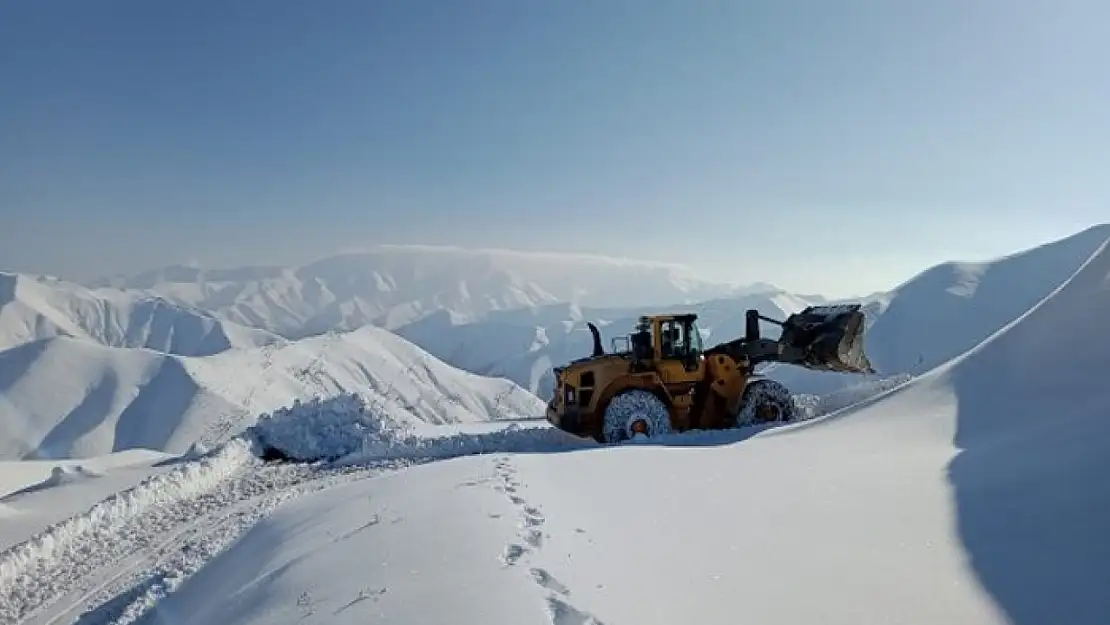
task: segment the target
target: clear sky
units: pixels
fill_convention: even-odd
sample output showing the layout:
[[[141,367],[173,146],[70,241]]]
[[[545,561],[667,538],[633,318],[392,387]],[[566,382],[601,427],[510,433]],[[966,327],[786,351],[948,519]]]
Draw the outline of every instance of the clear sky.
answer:
[[[381,243],[422,243],[591,252],[689,263],[715,278],[770,281],[790,289],[838,294],[885,288],[936,261],[989,258],[1110,220],[1110,4],[1102,0],[885,1],[473,0],[468,1],[260,0],[165,2],[4,2],[0,25],[0,268],[84,278],[190,261],[209,266],[303,262],[343,248]]]

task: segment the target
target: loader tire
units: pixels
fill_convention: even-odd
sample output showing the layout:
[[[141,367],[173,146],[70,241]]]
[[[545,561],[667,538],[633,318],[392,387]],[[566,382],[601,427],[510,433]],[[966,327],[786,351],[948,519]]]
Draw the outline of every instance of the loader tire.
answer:
[[[633,426],[638,421],[642,421],[646,426],[645,436],[651,438],[671,432],[670,413],[665,403],[658,397],[649,391],[641,389],[631,389],[614,396],[605,408],[603,422],[602,443],[616,443],[633,438],[635,433]]]
[[[796,409],[791,392],[781,383],[768,379],[762,379],[750,383],[745,390],[736,419],[736,427],[777,423],[786,423],[794,420],[796,416]]]

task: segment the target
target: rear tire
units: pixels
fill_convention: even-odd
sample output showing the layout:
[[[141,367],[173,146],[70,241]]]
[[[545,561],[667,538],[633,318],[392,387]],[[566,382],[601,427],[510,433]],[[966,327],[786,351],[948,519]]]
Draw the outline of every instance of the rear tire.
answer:
[[[646,436],[652,438],[671,432],[670,413],[665,403],[658,397],[649,391],[641,389],[631,389],[614,396],[605,408],[602,435],[603,443],[618,443],[633,437],[633,424],[642,419],[646,427]]]
[[[768,379],[762,379],[750,383],[745,390],[737,416],[736,423],[737,427],[778,423],[786,423],[794,420],[796,416],[796,411],[791,392],[781,383]]]

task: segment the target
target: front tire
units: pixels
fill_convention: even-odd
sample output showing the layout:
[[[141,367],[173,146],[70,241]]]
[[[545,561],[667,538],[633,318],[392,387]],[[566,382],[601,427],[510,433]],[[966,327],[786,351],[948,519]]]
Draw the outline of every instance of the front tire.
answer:
[[[762,379],[750,383],[745,390],[743,396],[736,420],[737,427],[778,423],[787,423],[794,420],[796,416],[796,408],[790,391],[782,384],[776,381],[768,379]]]
[[[647,430],[643,433],[649,438],[658,436],[671,432],[670,413],[665,403],[658,397],[649,391],[641,389],[632,389],[623,392],[612,398],[606,408],[604,414],[602,437],[604,443],[617,443],[634,437],[637,421]]]

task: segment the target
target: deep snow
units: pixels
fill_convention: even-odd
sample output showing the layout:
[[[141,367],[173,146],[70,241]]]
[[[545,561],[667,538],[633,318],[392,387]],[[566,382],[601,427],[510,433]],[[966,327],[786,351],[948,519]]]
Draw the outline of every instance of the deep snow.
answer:
[[[1075,276],[1042,303],[961,358],[869,400],[816,420],[747,437],[739,432],[607,449],[588,448],[457,458],[311,495],[273,512],[164,601],[158,614],[176,624],[219,622],[276,623],[313,616],[335,623],[468,621],[490,623],[861,623],[1106,623],[1110,605],[1103,583],[1110,575],[1110,486],[1103,477],[1110,467],[1106,444],[1110,430],[1106,312],[1110,305],[1110,252],[1104,246]]]

